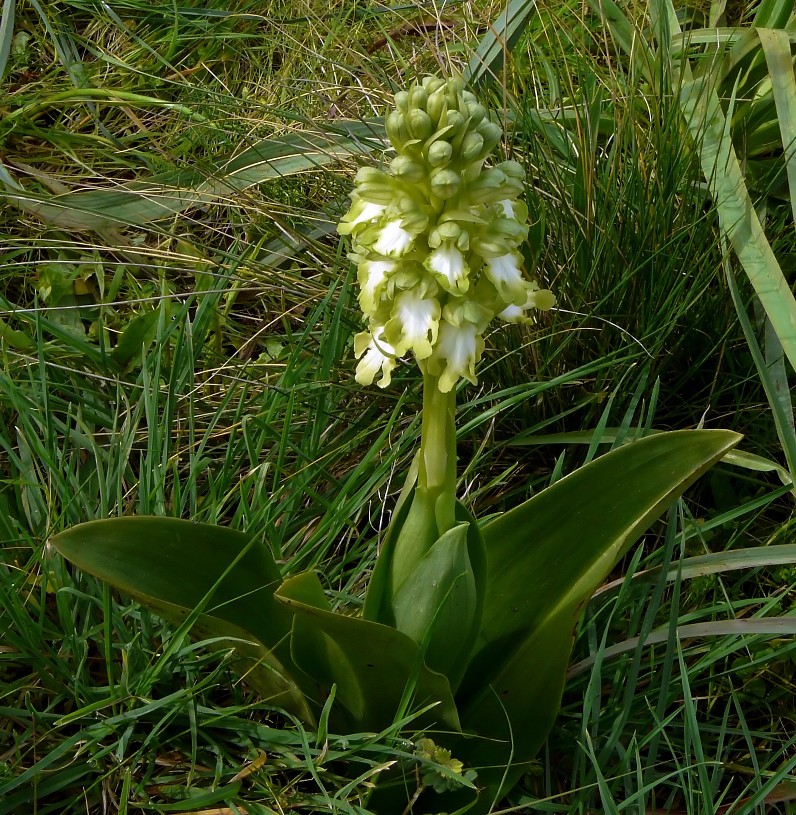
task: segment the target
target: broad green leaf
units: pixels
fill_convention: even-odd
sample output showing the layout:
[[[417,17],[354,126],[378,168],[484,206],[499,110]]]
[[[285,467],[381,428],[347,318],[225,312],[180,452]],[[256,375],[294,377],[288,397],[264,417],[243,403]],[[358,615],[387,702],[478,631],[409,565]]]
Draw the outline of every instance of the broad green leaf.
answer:
[[[558,710],[574,630],[583,607],[617,561],[671,502],[741,439],[730,431],[679,431],[646,438],[609,452],[483,527],[489,567],[482,630],[477,649],[457,698],[464,730],[479,735],[452,745],[456,757],[481,769],[478,780],[487,785],[488,794],[479,801],[478,810],[489,798],[511,787],[546,738]],[[504,766],[512,765],[504,777]]]
[[[424,667],[418,645],[393,627],[331,612],[316,574],[307,572],[288,579],[275,594],[294,615],[292,654],[296,665],[317,682],[317,696],[324,699],[336,685],[336,701],[346,710],[343,716],[337,706],[332,711],[337,725],[357,730],[383,730],[407,712],[438,703],[419,720],[419,725],[435,724],[446,729],[459,730],[458,716],[447,678]]]
[[[304,703],[299,703],[288,643],[292,620],[290,612],[274,599],[274,590],[281,581],[281,575],[267,546],[245,534],[231,529],[178,519],[141,516],[94,521],[78,525],[53,537],[50,541],[57,551],[81,569],[105,581],[160,613],[171,621],[180,624],[192,613],[199,611],[197,632],[201,635],[241,640],[241,652],[249,667],[259,658],[268,663],[252,683],[269,696],[281,692],[280,703],[310,722]]]
[[[608,444],[615,445],[619,437],[619,427],[606,427],[598,431],[589,430],[567,432],[552,434],[536,434],[516,437],[509,445],[526,446],[548,444]],[[755,454],[734,449],[728,451],[721,459],[721,463],[757,472],[775,472],[784,485],[792,484],[792,479],[788,471],[775,461]],[[658,435],[668,431],[631,427],[624,432],[623,444],[631,443],[640,438]],[[767,380],[763,378],[763,385]]]
[[[294,666],[286,667],[276,655],[274,649],[268,647],[253,635],[249,629],[256,627],[250,623],[247,628],[240,627],[220,617],[204,614],[197,614],[186,607],[170,603],[128,590],[128,594],[176,626],[180,626],[189,621],[190,634],[194,640],[202,640],[205,647],[217,651],[233,651],[228,663],[262,699],[295,715],[310,727],[315,725],[316,717],[304,692],[298,685],[293,675],[297,673]]]
[[[460,523],[445,533],[436,541],[396,592],[393,601],[397,629],[409,636],[420,645],[428,667],[448,677],[451,686],[455,691],[463,675],[480,626],[478,613],[480,605],[475,577],[468,553],[468,539],[469,523]]]

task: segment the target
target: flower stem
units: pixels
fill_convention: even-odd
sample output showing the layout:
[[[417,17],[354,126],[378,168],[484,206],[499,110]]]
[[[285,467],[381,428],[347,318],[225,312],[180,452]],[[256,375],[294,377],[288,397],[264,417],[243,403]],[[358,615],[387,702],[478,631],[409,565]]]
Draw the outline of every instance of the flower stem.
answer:
[[[418,487],[424,488],[433,503],[439,536],[455,526],[456,475],[455,388],[446,393],[440,391],[437,377],[424,371],[423,413],[421,431],[421,449]]]

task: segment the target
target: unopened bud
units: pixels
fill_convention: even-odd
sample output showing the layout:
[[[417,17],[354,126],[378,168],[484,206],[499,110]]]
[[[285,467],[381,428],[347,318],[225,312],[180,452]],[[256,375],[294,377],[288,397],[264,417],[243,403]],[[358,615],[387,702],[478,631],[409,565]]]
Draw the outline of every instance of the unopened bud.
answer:
[[[461,185],[461,179],[459,175],[452,170],[446,169],[440,169],[432,176],[431,183],[431,189],[434,195],[441,199],[446,200],[451,198],[457,194]]]
[[[439,126],[441,118],[447,107],[447,101],[445,95],[444,90],[439,90],[429,95],[426,105],[426,111],[436,126]]]
[[[450,139],[451,137],[460,133],[465,126],[465,120],[463,115],[458,111],[449,109],[447,112],[446,126],[450,129],[449,134],[445,137]]]
[[[517,161],[511,160],[510,160],[499,163],[495,168],[500,170],[509,178],[516,179],[524,181],[525,177],[525,170]]]
[[[452,146],[447,142],[440,139],[432,144],[428,149],[427,156],[428,160],[432,167],[438,168],[446,166],[451,160],[453,151]]]
[[[494,202],[509,197],[505,191],[508,180],[501,170],[494,168],[488,168],[481,173],[468,187],[468,191],[470,198],[473,203],[481,203]]]
[[[455,221],[447,221],[438,225],[437,229],[441,237],[446,240],[456,240],[459,236],[461,232],[461,228]]]
[[[428,95],[425,89],[421,85],[416,85],[409,91],[409,102],[410,108],[417,109],[425,109],[427,103]]]
[[[409,113],[407,118],[410,132],[413,138],[421,141],[429,138],[435,129],[431,119],[425,111],[418,109],[412,109]]]
[[[396,107],[399,111],[405,114],[410,110],[410,101],[409,92],[405,91],[400,91],[395,94],[394,99]]]
[[[484,139],[479,133],[469,133],[463,140],[461,148],[461,156],[466,162],[471,162],[483,157]]]
[[[486,109],[477,102],[467,103],[467,113],[470,120],[470,128],[476,129],[486,117]]]
[[[406,124],[404,115],[400,111],[394,110],[386,118],[385,123],[385,127],[388,138],[396,150],[400,150],[406,142],[411,138]]]
[[[412,183],[417,183],[423,180],[425,176],[425,171],[423,165],[407,156],[399,155],[392,160],[390,167],[395,176],[405,181]]]
[[[446,95],[449,108],[456,108],[457,106],[463,90],[463,83],[461,79],[457,77],[449,80],[446,84]]]
[[[484,119],[477,127],[477,132],[481,135],[484,140],[485,148],[487,152],[491,151],[500,141],[502,136],[502,130],[499,125]]]
[[[445,85],[445,81],[438,77],[431,76],[427,76],[422,79],[422,85],[423,87],[429,95],[433,94]]]

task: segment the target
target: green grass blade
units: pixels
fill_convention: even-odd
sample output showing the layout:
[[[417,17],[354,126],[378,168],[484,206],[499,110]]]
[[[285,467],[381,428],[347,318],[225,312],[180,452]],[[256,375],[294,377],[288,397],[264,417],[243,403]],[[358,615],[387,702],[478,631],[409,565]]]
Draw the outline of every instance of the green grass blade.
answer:
[[[2,13],[0,17],[0,82],[2,82],[11,50],[14,34],[15,4],[15,0],[4,0],[3,4]]]
[[[766,237],[745,183],[743,173],[732,143],[726,118],[722,110],[716,93],[705,80],[699,79],[684,84],[680,97],[680,102],[689,131],[698,149],[702,166],[719,218],[722,230],[729,240],[782,344],[784,351],[792,366],[796,369],[796,300]]]
[[[757,28],[756,31],[760,39],[767,62],[776,109],[776,116],[780,130],[789,188],[792,212],[796,223],[796,78],[794,74],[794,61],[789,34],[783,29]]]
[[[476,84],[486,78],[500,76],[506,57],[515,47],[532,17],[538,13],[536,0],[509,0],[504,8],[494,21],[469,61],[463,75],[465,83]]]

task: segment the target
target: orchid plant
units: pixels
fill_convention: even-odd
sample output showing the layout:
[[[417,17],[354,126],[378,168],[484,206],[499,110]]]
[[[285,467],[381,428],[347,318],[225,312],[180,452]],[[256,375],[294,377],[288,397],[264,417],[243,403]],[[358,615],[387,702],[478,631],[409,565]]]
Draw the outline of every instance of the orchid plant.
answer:
[[[354,339],[357,383],[387,388],[401,357],[413,357],[422,372],[424,391],[420,448],[382,541],[360,617],[334,611],[315,572],[283,577],[265,540],[225,528],[166,518],[117,518],[83,524],[53,537],[52,544],[73,563],[135,597],[192,634],[235,654],[235,664],[252,688],[310,728],[382,732],[403,726],[426,731],[417,748],[418,761],[436,766],[417,790],[416,776],[400,765],[384,775],[369,803],[372,812],[486,811],[519,780],[553,725],[560,700],[575,627],[584,605],[625,551],[683,490],[738,442],[738,435],[723,431],[684,431],[655,435],[611,451],[502,515],[480,524],[457,498],[455,392],[463,379],[474,383],[488,325],[494,320],[530,323],[534,311],[551,309],[555,297],[524,275],[522,250],[528,234],[524,171],[518,162],[491,160],[504,134],[496,119],[457,78],[428,77],[395,95],[395,108],[385,119],[386,135],[395,153],[386,170],[368,165],[357,172],[351,205],[337,229],[350,239],[365,327]]]

